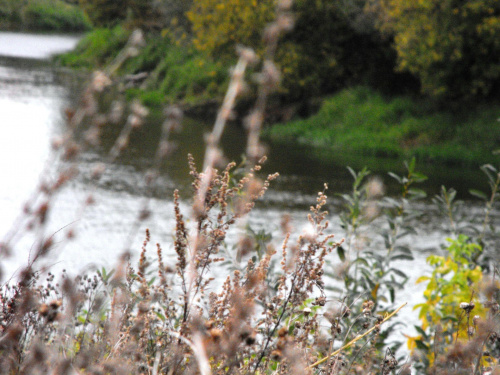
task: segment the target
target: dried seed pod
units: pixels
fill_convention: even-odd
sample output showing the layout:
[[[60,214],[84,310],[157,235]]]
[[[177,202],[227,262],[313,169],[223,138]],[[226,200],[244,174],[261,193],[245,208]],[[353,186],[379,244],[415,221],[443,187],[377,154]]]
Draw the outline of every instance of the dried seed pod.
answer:
[[[287,335],[288,333],[288,329],[285,327],[283,327],[279,329],[278,334],[279,337],[283,337]]]
[[[468,302],[463,302],[461,303],[460,303],[459,307],[465,311],[466,313],[470,313],[475,307],[475,304],[473,302],[467,303]]]
[[[221,338],[222,336],[222,332],[221,330],[216,328],[213,328],[209,330],[209,333],[211,337],[214,342],[218,342]]]
[[[271,358],[276,361],[282,360],[281,359],[283,355],[281,351],[281,350],[276,349],[271,352]]]

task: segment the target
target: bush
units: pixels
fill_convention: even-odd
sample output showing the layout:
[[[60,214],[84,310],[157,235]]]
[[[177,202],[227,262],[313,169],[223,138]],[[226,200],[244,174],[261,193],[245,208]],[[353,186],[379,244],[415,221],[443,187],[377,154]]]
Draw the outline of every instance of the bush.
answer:
[[[192,31],[194,35],[193,42],[195,47],[213,57],[222,55],[227,56],[234,56],[236,44],[241,44],[255,49],[262,52],[263,47],[262,38],[263,27],[274,18],[275,0],[252,1],[242,0],[231,0],[223,2],[215,0],[200,0],[194,2],[187,15],[191,23]]]
[[[5,29],[11,29],[18,25],[22,25],[22,10],[28,0],[0,0],[0,28]]]
[[[112,0],[80,0],[80,4],[95,26],[100,27],[112,27],[125,22],[126,26],[131,29],[138,28],[145,30],[159,29],[164,26],[163,15],[157,1],[153,0],[122,0],[118,1]]]
[[[275,142],[293,142],[337,151],[343,151],[359,155],[368,155],[405,158],[416,156],[421,160],[430,160],[448,163],[478,166],[493,159],[492,153],[497,147],[496,143],[500,136],[500,128],[493,126],[498,116],[498,107],[481,105],[456,112],[449,110],[439,110],[432,102],[408,96],[400,97],[388,97],[366,87],[354,87],[340,92],[324,101],[318,113],[304,120],[300,119],[284,124],[273,125],[266,133]]]
[[[379,1],[385,8],[382,27],[394,34],[395,47],[398,53],[398,69],[411,72],[420,79],[423,93],[439,98],[459,100],[496,95],[500,82],[500,68],[496,58],[500,53],[498,38],[500,31],[500,8],[496,0],[449,1],[432,0],[414,1],[397,0],[393,1]]]
[[[35,30],[68,31],[83,31],[91,29],[91,24],[89,20],[85,15],[78,7],[69,5],[59,0],[30,0],[23,11],[24,22],[27,28]]]
[[[10,29],[27,29],[41,31],[65,31],[76,32],[89,30],[92,26],[89,20],[78,6],[70,4],[61,0],[1,0],[0,3],[1,26]]]
[[[102,65],[108,62],[116,56],[127,41],[129,34],[122,26],[117,26],[111,29],[95,29],[86,35],[78,44],[75,50],[57,57],[57,61],[62,64],[69,67],[75,67],[93,69]]]

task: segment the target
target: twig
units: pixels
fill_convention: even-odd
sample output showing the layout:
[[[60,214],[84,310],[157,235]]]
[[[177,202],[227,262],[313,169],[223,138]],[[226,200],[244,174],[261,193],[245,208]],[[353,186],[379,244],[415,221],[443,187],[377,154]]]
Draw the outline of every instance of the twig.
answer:
[[[381,323],[375,326],[368,330],[363,334],[358,336],[345,345],[318,361],[307,367],[308,371],[319,365],[323,363],[332,357],[338,354],[345,349],[351,346],[358,341],[369,334],[391,318],[399,312],[403,307],[407,305],[407,302],[403,304],[393,312],[385,317]]]

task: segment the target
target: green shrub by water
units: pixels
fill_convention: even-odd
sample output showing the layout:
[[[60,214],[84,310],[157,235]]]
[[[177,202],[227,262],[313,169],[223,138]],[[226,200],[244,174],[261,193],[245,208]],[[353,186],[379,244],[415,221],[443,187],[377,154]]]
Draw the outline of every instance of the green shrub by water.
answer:
[[[83,31],[91,29],[91,24],[88,18],[81,9],[58,0],[34,0],[29,1],[23,12],[24,22],[27,28],[31,30],[75,31]]]
[[[89,30],[92,26],[88,18],[80,8],[60,0],[0,0],[0,28],[4,29],[15,30],[50,31],[65,31],[76,32]]]
[[[172,41],[167,37],[162,37],[158,35],[150,35],[144,48],[139,51],[138,55],[128,60],[120,70],[122,76],[145,72],[149,74],[145,82],[137,87],[127,88],[128,98],[139,97],[147,105],[157,106],[169,102],[181,102],[189,105],[216,100],[222,98],[228,79],[228,64],[208,58],[193,48]],[[129,34],[127,30],[119,25],[112,29],[95,29],[80,42],[75,51],[62,55],[58,57],[59,63],[65,66],[91,69],[102,67],[116,56],[125,43]]]
[[[108,62],[115,57],[127,41],[130,32],[119,26],[109,29],[102,28],[94,30],[86,35],[79,43],[74,51],[65,54],[58,57],[57,61],[63,65],[70,67],[81,68],[96,68]]]
[[[347,151],[368,156],[401,157],[415,156],[422,160],[429,160],[447,163],[473,165],[486,162],[492,159],[492,153],[498,146],[500,138],[500,130],[497,119],[500,115],[500,107],[496,106],[479,105],[459,111],[439,110],[426,102],[407,97],[399,97],[387,98],[375,91],[361,86],[344,90],[325,100],[318,113],[309,118],[276,125],[267,130],[266,135],[275,142],[304,144],[340,152]]]

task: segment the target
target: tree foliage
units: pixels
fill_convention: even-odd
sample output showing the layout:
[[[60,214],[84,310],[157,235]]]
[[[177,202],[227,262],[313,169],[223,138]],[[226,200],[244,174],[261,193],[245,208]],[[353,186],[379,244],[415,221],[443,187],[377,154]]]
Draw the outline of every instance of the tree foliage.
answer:
[[[119,1],[113,0],[80,0],[80,4],[87,14],[95,26],[99,26],[110,27],[122,22],[126,21],[128,27],[132,28],[139,27],[148,30],[161,28],[163,24],[162,14],[159,1],[153,0],[123,0]]]
[[[379,87],[390,84],[394,79],[395,54],[391,48],[390,40],[384,39],[375,27],[372,17],[365,10],[366,0],[296,0],[295,5],[296,22],[293,32],[289,34],[281,51],[284,74],[285,86],[297,99],[312,95],[316,96],[332,92],[351,84],[369,83]]]
[[[283,93],[293,100],[330,93],[351,83],[372,83],[380,85],[394,80],[395,53],[391,48],[390,40],[384,39],[374,25],[373,18],[365,10],[366,0],[295,0],[293,11],[295,22],[294,29],[280,44],[277,56],[277,62],[283,74]],[[223,2],[215,0],[195,0],[187,15],[192,24],[194,47],[213,56],[228,55],[233,57],[236,44],[243,44],[254,48],[258,51],[262,49],[262,32],[265,26],[274,16],[275,0],[231,0]]]
[[[194,46],[199,50],[204,51],[213,56],[224,54],[234,55],[235,44],[242,44],[258,50],[262,48],[262,31],[267,23],[274,19],[275,0],[229,0],[222,2],[218,0],[194,0],[192,6],[187,15],[192,25],[193,39]]]
[[[453,99],[480,96],[487,96],[499,87],[500,77],[500,2],[496,0],[420,0],[416,1],[398,0],[377,0],[383,12],[385,23],[381,26],[394,34],[395,47],[398,54],[398,69],[413,73],[420,79],[423,92],[436,97],[444,97]]]

